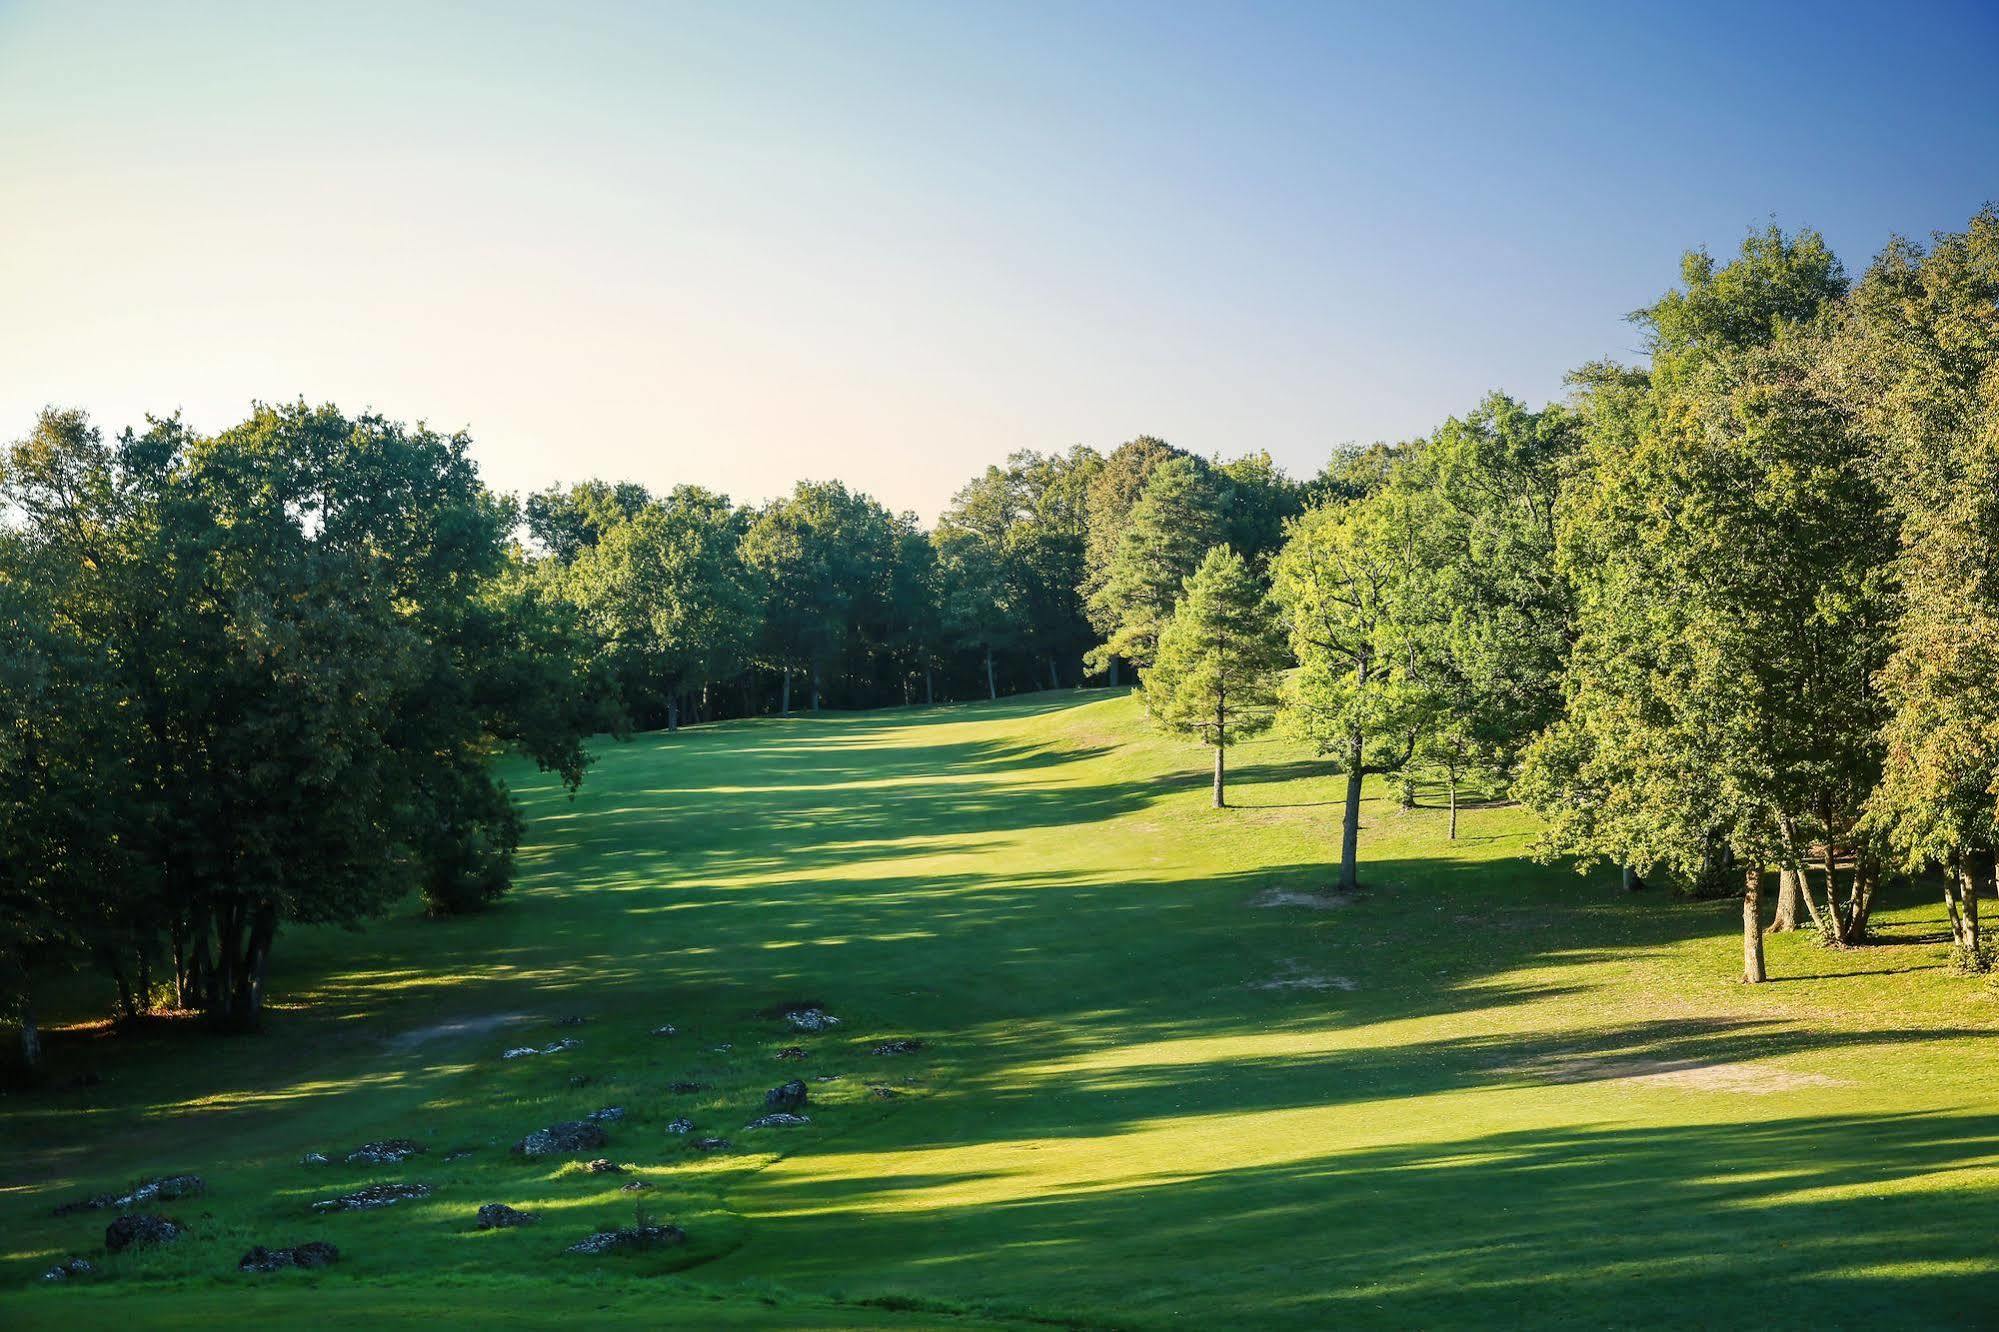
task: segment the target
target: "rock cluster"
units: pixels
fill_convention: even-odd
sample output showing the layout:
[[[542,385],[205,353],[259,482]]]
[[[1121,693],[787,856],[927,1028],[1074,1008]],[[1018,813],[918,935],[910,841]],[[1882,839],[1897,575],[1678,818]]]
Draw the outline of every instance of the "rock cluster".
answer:
[[[805,1106],[809,1098],[808,1088],[802,1080],[793,1079],[778,1087],[770,1089],[764,1095],[764,1106],[767,1111],[795,1111]]]
[[[45,1282],[62,1282],[96,1275],[96,1268],[87,1259],[80,1257],[73,1257],[55,1265],[43,1273],[41,1279]]]
[[[400,1164],[410,1156],[424,1153],[427,1149],[415,1141],[405,1138],[398,1138],[365,1143],[345,1155],[346,1164],[362,1164],[371,1165]]]
[[[310,1268],[324,1267],[338,1260],[339,1252],[335,1246],[325,1241],[312,1241],[295,1247],[272,1249],[261,1245],[255,1246],[242,1256],[238,1265],[239,1271],[251,1273],[267,1273],[289,1267]]]
[[[682,1116],[670,1121],[666,1127],[667,1132],[675,1134],[685,1134],[691,1132],[695,1126],[694,1122],[689,1118]]]
[[[677,1028],[671,1023],[660,1025],[652,1030],[651,1034],[656,1037],[672,1037],[677,1035]]]
[[[206,1191],[205,1181],[200,1175],[185,1174],[155,1178],[145,1181],[123,1194],[106,1193],[63,1204],[54,1209],[54,1215],[65,1216],[88,1210],[133,1207],[156,1201],[171,1201],[201,1194]]]
[[[621,1165],[606,1158],[598,1158],[587,1163],[585,1169],[588,1173],[597,1174],[619,1174],[626,1173]]]
[[[539,1048],[528,1046],[511,1048],[503,1051],[501,1058],[509,1060],[524,1057],[555,1054],[580,1047],[581,1041],[574,1038],[565,1038]]]
[[[598,1149],[608,1144],[608,1136],[598,1123],[587,1120],[561,1122],[527,1134],[512,1148],[516,1155],[535,1157]]]
[[[926,1045],[920,1039],[906,1038],[900,1038],[879,1044],[871,1052],[878,1056],[892,1056],[916,1053],[924,1049]]]
[[[625,1116],[626,1112],[623,1107],[614,1106],[601,1108],[585,1116],[586,1120],[595,1123],[611,1123],[621,1121]]]
[[[708,1137],[694,1140],[691,1145],[697,1150],[708,1152],[727,1150],[732,1146],[728,1139],[716,1137]]]
[[[505,1204],[491,1203],[480,1207],[476,1215],[477,1225],[480,1230],[518,1227],[534,1224],[539,1218],[536,1213],[519,1210]]]
[[[775,1058],[781,1060],[802,1060],[808,1057],[807,1051],[803,1047],[792,1046],[780,1049]]]
[[[613,1252],[653,1248],[684,1243],[687,1236],[678,1226],[647,1224],[596,1233],[581,1241],[568,1247],[567,1252],[578,1254],[595,1255]]]
[[[127,1214],[117,1217],[105,1230],[105,1247],[109,1252],[117,1253],[134,1246],[149,1246],[172,1242],[186,1233],[186,1228],[179,1220],[151,1214]]]
[[[840,1019],[814,1006],[788,1011],[784,1015],[787,1021],[794,1029],[809,1032],[820,1032],[840,1024]]]
[[[429,1185],[412,1183],[408,1184],[377,1184],[334,1198],[313,1202],[312,1207],[313,1212],[324,1213],[354,1210],[369,1210],[393,1205],[406,1200],[420,1199],[429,1196],[432,1191]]]

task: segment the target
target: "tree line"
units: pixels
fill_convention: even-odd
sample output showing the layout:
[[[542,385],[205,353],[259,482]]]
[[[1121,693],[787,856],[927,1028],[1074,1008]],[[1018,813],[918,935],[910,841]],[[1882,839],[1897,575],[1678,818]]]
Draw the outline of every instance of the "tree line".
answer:
[[[1630,887],[1656,874],[1693,893],[1741,895],[1744,979],[1764,980],[1764,887],[1776,875],[1775,930],[1810,926],[1833,947],[1864,943],[1877,890],[1891,877],[1937,876],[1961,969],[1991,969],[1978,906],[1999,883],[1999,213],[1990,207],[1926,247],[1896,239],[1854,282],[1816,232],[1755,231],[1726,264],[1701,251],[1686,255],[1677,287],[1632,317],[1647,337],[1646,365],[1588,364],[1571,373],[1568,399],[1536,411],[1498,394],[1426,438],[1338,459],[1270,562],[1267,592],[1224,550],[1170,556],[1189,579],[1170,613],[1125,617],[1108,642],[1141,663],[1153,715],[1216,746],[1215,803],[1223,801],[1222,752],[1233,739],[1280,720],[1348,776],[1340,884],[1354,888],[1361,783],[1368,774],[1431,775],[1455,796],[1462,782],[1521,798],[1546,820],[1539,855],[1621,864]]]
[[[1417,441],[1337,452],[1318,477],[1294,482],[1261,453],[1207,460],[1145,435],[1109,451],[1019,452],[968,481],[931,529],[837,482],[802,482],[780,499],[746,507],[705,489],[591,480],[514,499],[481,483],[465,437],[305,404],[264,408],[212,437],[169,417],[109,439],[78,411],[45,411],[0,471],[0,990],[34,1054],[33,995],[65,970],[94,968],[127,1016],[170,1005],[236,1028],[257,1023],[271,950],[283,924],[366,921],[414,891],[438,915],[482,908],[506,891],[522,820],[490,759],[511,748],[577,786],[591,736],[739,716],[968,698],[1137,678],[1148,716],[1214,747],[1214,802],[1226,803],[1226,752],[1239,740],[1279,724],[1346,776],[1339,883],[1354,888],[1364,779],[1440,783],[1455,810],[1460,789],[1519,797],[1547,821],[1539,852],[1743,899],[1745,977],[1762,979],[1762,887],[1778,875],[1774,929],[1809,923],[1835,946],[1864,942],[1876,890],[1890,876],[1939,871],[1962,965],[1987,966],[1978,899],[1992,889],[1999,827],[1999,214],[1986,208],[1960,233],[1889,245],[1856,283],[1814,232],[1755,231],[1728,262],[1690,253],[1673,289],[1633,317],[1648,339],[1646,364],[1579,367],[1564,401],[1534,409],[1499,393]]]

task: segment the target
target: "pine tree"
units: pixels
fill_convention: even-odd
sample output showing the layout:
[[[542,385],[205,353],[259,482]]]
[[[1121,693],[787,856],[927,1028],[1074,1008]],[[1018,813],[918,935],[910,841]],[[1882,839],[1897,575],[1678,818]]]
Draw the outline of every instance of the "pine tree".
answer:
[[[1099,598],[1105,621],[1115,625],[1105,643],[1088,654],[1092,669],[1106,669],[1113,656],[1144,667],[1154,660],[1160,632],[1170,618],[1184,582],[1223,535],[1215,489],[1204,465],[1192,458],[1178,456],[1159,465],[1148,480],[1116,550]]]

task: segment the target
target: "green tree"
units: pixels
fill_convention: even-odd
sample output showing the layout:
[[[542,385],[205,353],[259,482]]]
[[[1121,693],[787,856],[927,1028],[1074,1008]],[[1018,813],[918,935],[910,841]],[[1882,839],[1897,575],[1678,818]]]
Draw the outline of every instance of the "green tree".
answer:
[[[1228,548],[1217,545],[1188,580],[1174,616],[1160,634],[1157,659],[1145,675],[1143,685],[1152,717],[1171,732],[1197,735],[1214,750],[1213,805],[1225,808],[1225,755],[1230,745],[1268,729],[1274,717],[1279,677],[1286,661],[1282,639],[1259,583],[1243,559]]]
[[[1159,633],[1170,618],[1186,579],[1196,570],[1207,551],[1222,540],[1223,530],[1216,490],[1206,467],[1199,460],[1183,456],[1169,459],[1155,467],[1131,513],[1097,602],[1114,625],[1106,642],[1092,651],[1088,659],[1095,669],[1106,669],[1114,657],[1144,668],[1154,660]]]
[[[1403,493],[1385,489],[1364,500],[1325,504],[1308,510],[1291,525],[1289,538],[1272,565],[1272,597],[1281,608],[1298,668],[1284,683],[1281,717],[1320,754],[1334,758],[1347,779],[1343,811],[1340,887],[1357,889],[1359,813],[1365,776],[1397,772],[1409,763],[1433,707],[1418,656],[1417,612],[1411,598],[1416,540],[1414,517]]]
[[[1085,501],[1086,521],[1082,581],[1079,586],[1090,624],[1099,636],[1107,639],[1115,633],[1121,621],[1121,609],[1105,599],[1105,591],[1120,544],[1127,529],[1132,509],[1138,502],[1153,471],[1166,460],[1186,455],[1161,439],[1141,435],[1110,452],[1088,481]],[[1118,660],[1113,656],[1095,659],[1107,670],[1112,684],[1117,684]]]

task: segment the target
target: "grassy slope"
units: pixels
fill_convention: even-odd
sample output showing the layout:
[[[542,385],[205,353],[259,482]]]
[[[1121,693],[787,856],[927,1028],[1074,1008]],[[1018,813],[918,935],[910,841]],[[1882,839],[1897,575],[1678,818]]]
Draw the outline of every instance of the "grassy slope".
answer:
[[[0,1101],[0,1299],[21,1322],[298,1314],[376,1325],[466,1314],[531,1323],[567,1314],[718,1325],[978,1324],[964,1313],[1113,1325],[1217,1322],[1870,1324],[1999,1318],[1999,1124],[1988,1051],[1999,1012],[1991,990],[1940,971],[1939,906],[1913,903],[1884,916],[1900,945],[1833,955],[1792,936],[1771,939],[1772,986],[1735,984],[1734,906],[1643,899],[1521,859],[1529,821],[1513,809],[1472,810],[1452,846],[1437,811],[1368,806],[1366,898],[1334,911],[1252,905],[1267,890],[1323,887],[1337,784],[1277,741],[1247,746],[1235,761],[1237,810],[1209,811],[1200,754],[1144,732],[1128,697],[1051,695],[999,705],[714,726],[608,749],[576,802],[521,773],[534,837],[513,902],[473,922],[398,920],[356,936],[286,938],[280,985],[301,1001],[257,1040],[75,1034],[56,1049],[66,1066],[102,1068],[104,1086]],[[622,1262],[563,1257],[565,1242],[632,1215],[620,1178],[509,1162],[503,1145],[527,1129],[607,1103],[630,1108],[608,1153],[657,1183],[647,1207],[688,1227],[687,1250]],[[52,1257],[89,1250],[104,1215],[50,1219],[52,1201],[174,1168],[207,1173],[210,1196],[168,1209],[198,1223],[197,1239],[109,1264],[114,1278],[87,1291],[21,1288]],[[297,1167],[299,1152],[403,1133],[478,1154],[373,1171]],[[318,1236],[348,1254],[331,1273],[239,1279],[232,1260],[244,1247]],[[313,1219],[303,1208],[333,1185],[424,1179],[436,1196],[381,1213]],[[743,1133],[761,1090],[796,1072],[820,1075],[810,1129]],[[847,1019],[835,1034],[795,1038],[756,1010],[805,997]],[[551,1018],[590,1016],[577,1052],[502,1063],[501,1047],[557,1036]],[[537,1229],[477,1234],[470,1210],[495,1199],[543,1210]],[[682,1112],[738,1144],[728,1157],[697,1157],[662,1126]],[[525,1016],[514,1028],[410,1042],[412,1028],[497,1013]],[[866,1053],[879,1038],[926,1039],[925,1054],[893,1060]],[[676,1098],[665,1084],[689,1077],[715,1090]],[[802,1065],[773,1058],[794,1041],[812,1052]]]

